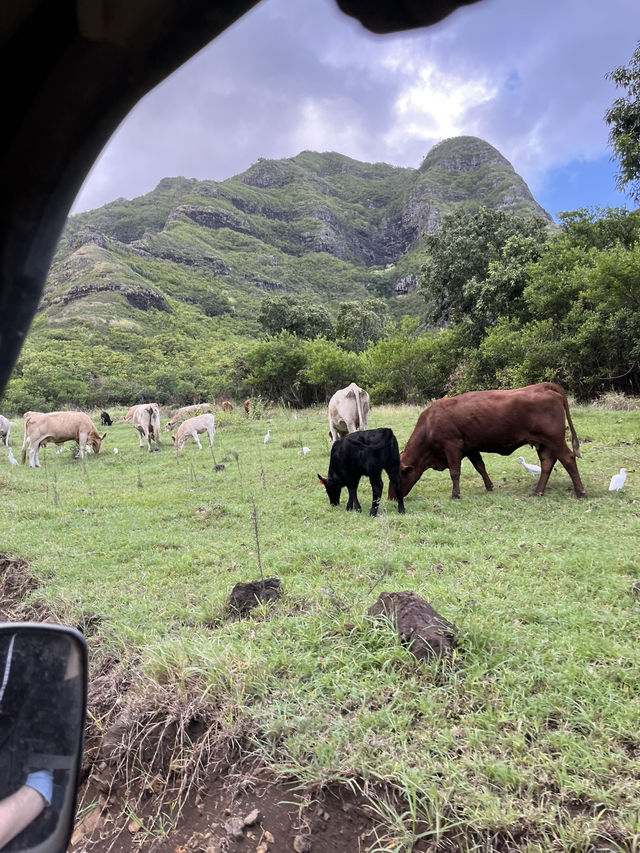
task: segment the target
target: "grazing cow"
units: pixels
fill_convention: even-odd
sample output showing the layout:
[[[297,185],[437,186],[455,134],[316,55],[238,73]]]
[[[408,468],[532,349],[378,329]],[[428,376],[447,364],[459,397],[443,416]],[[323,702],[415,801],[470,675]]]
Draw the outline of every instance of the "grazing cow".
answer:
[[[436,401],[421,413],[404,451],[400,455],[402,492],[390,488],[389,496],[406,495],[426,469],[449,470],[453,486],[451,498],[460,498],[459,484],[461,461],[466,456],[481,476],[488,492],[493,488],[480,453],[487,452],[508,455],[523,445],[530,444],[537,450],[542,470],[533,494],[542,495],[555,462],[559,460],[571,477],[576,496],[580,499],[585,493],[579,475],[575,459],[580,456],[578,439],[573,426],[565,393],[560,386],[548,381],[512,390],[494,390],[469,392]],[[569,450],[565,440],[565,415],[571,432],[573,452]]]
[[[381,475],[382,469],[388,473],[390,483],[399,495],[401,485],[399,472],[400,460],[397,439],[390,428],[379,428],[368,431],[357,431],[349,434],[334,444],[331,449],[329,471],[326,479],[317,474],[319,480],[325,486],[331,505],[339,505],[341,488],[347,486],[349,497],[346,510],[362,511],[357,496],[357,489],[361,476],[368,476],[372,487],[373,499],[369,515],[376,516],[382,492],[383,484]],[[404,504],[401,495],[398,500],[398,512],[404,513]]]
[[[347,434],[360,430],[366,430],[370,406],[370,399],[368,393],[354,383],[350,383],[346,388],[336,391],[329,402],[328,413],[329,431],[332,443]]]
[[[122,422],[125,423],[129,421],[133,418],[135,412],[139,406],[153,406],[159,408],[158,403],[144,403],[140,404],[135,404],[131,406],[126,415],[122,418]]]
[[[233,406],[231,402],[227,400],[226,400],[221,403],[221,409],[225,412],[230,412],[233,410]]]
[[[29,441],[29,466],[33,468],[40,467],[39,458],[39,448],[49,443],[61,444],[70,440],[75,441],[79,447],[78,458],[83,458],[83,449],[88,445],[94,453],[98,453],[102,442],[108,433],[100,435],[88,415],[82,412],[75,412],[54,412],[50,413],[26,412],[23,417],[24,421],[24,438],[22,448],[22,464],[26,462],[26,448]]]
[[[179,408],[172,416],[170,420],[166,425],[165,430],[169,432],[189,417],[211,412],[213,410],[213,406],[208,403],[200,403]]]
[[[245,400],[243,406],[246,414],[249,415],[250,407],[251,403],[250,399],[246,399],[248,400]]]
[[[181,450],[188,438],[193,438],[201,451],[202,447],[198,435],[205,432],[208,434],[210,447],[212,448],[215,431],[215,422],[213,414],[207,413],[186,420],[180,425],[176,434],[172,438],[173,443],[177,451]]]
[[[111,426],[113,422],[109,415],[106,411],[102,411],[100,416],[101,422],[102,425],[106,425]]]
[[[143,438],[147,441],[148,452],[151,452],[151,441],[153,438],[155,451],[159,450],[160,419],[159,408],[153,404],[142,404],[137,407],[133,414],[133,425],[139,435],[139,447],[143,448],[144,445]]]
[[[4,416],[0,415],[0,439],[4,439],[4,445],[8,447],[9,445],[9,439],[11,428],[11,422]]]

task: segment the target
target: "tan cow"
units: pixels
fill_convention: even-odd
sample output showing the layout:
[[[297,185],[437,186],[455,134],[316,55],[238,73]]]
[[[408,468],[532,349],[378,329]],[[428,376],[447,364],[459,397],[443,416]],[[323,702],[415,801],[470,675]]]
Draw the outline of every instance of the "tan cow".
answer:
[[[158,403],[143,403],[141,404],[135,404],[131,406],[126,415],[121,419],[124,424],[132,419],[136,410],[140,406],[153,406],[159,409]]]
[[[368,393],[354,383],[350,383],[346,388],[336,391],[329,402],[328,413],[329,430],[332,443],[347,434],[360,430],[366,430],[370,406],[370,399]]]
[[[9,447],[9,439],[11,428],[11,422],[4,416],[0,415],[0,439],[3,439],[5,446]]]
[[[213,410],[213,406],[208,403],[200,403],[179,408],[172,416],[170,420],[165,427],[165,431],[170,431],[173,429],[186,419],[190,417],[210,412]]]
[[[229,413],[233,410],[233,406],[231,402],[227,400],[224,400],[221,404],[221,409],[225,412]]]
[[[212,448],[215,431],[215,422],[213,414],[208,413],[188,419],[180,425],[176,434],[172,438],[173,443],[177,451],[181,450],[188,438],[193,438],[201,451],[202,446],[197,435],[206,432],[209,437],[209,444]]]
[[[24,436],[22,448],[22,464],[26,462],[26,447],[29,442],[29,467],[40,467],[39,456],[40,447],[52,442],[58,445],[70,440],[75,441],[79,447],[78,458],[82,459],[84,447],[88,445],[94,453],[98,453],[102,442],[108,433],[100,435],[88,415],[82,412],[62,412],[42,413],[29,411],[24,414]]]
[[[154,450],[159,450],[160,420],[159,408],[154,404],[141,404],[136,407],[133,413],[133,425],[139,435],[139,447],[143,449],[144,445],[143,438],[147,441],[148,452],[151,452],[151,440],[153,439],[155,445]]]

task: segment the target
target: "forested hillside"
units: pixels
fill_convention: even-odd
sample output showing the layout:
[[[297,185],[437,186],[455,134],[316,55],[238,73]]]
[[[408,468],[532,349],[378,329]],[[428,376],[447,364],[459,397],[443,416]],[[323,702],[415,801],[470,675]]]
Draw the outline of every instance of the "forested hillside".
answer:
[[[577,212],[560,233],[505,158],[489,144],[473,137],[458,137],[435,145],[417,170],[359,162],[339,154],[306,152],[285,161],[260,160],[242,174],[222,182],[166,177],[151,194],[129,201],[124,199],[70,218],[57,250],[39,311],[1,406],[11,412],[68,405],[90,407],[153,398],[165,403],[250,394],[297,405],[323,399],[335,385],[356,379],[369,386],[378,400],[415,400],[472,387],[557,378],[583,397],[601,392],[623,371],[627,387],[636,387],[633,308],[636,218],[618,213]],[[612,284],[624,272],[627,284]],[[596,283],[596,268],[607,280]],[[580,376],[571,366],[578,359]]]

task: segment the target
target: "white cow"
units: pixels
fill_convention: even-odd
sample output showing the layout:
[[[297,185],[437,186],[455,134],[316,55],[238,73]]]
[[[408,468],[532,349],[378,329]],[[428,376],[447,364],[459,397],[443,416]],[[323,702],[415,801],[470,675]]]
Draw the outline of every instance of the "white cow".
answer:
[[[328,413],[329,430],[332,442],[349,433],[367,429],[368,418],[370,406],[370,399],[368,393],[354,383],[350,383],[346,388],[336,391],[329,402]]]
[[[198,415],[211,412],[213,410],[213,406],[208,403],[201,403],[180,408],[173,414],[170,420],[166,425],[165,430],[170,431],[187,418]]]
[[[155,451],[159,450],[160,419],[159,408],[154,404],[140,404],[135,409],[132,416],[133,420],[133,425],[139,436],[139,447],[143,449],[144,445],[143,437],[147,442],[148,452],[151,452],[151,441],[153,438]]]
[[[210,447],[212,448],[215,431],[215,422],[213,414],[207,413],[186,420],[180,425],[176,434],[172,438],[173,443],[177,451],[181,450],[188,438],[193,438],[200,450],[203,448],[197,435],[205,432],[208,434]]]
[[[108,433],[100,435],[88,415],[82,412],[62,412],[42,413],[29,411],[24,414],[24,436],[22,448],[22,464],[26,462],[26,447],[29,442],[29,466],[33,468],[40,467],[39,456],[39,448],[49,443],[61,444],[70,440],[77,442],[79,449],[78,458],[83,458],[83,451],[86,446],[90,447],[92,452],[98,453],[102,442]]]
[[[133,418],[135,412],[139,406],[153,406],[159,409],[158,403],[144,403],[142,404],[135,404],[131,406],[126,415],[122,418],[122,422],[125,423],[129,421]]]
[[[4,416],[0,415],[0,439],[4,439],[5,446],[9,447],[9,439],[11,428],[11,422]]]

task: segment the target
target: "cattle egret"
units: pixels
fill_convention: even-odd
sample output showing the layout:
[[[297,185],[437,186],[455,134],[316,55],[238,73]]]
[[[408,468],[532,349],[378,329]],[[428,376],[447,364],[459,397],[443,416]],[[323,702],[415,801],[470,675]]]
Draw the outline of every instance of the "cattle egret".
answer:
[[[304,457],[305,456],[310,452],[310,448],[304,445],[300,451],[298,451],[299,456],[301,453]]]
[[[266,444],[269,442],[270,436],[270,428],[269,428],[266,433],[263,440],[264,444]]]
[[[625,482],[626,478],[626,472],[625,468],[621,468],[619,474],[612,476],[609,486],[609,491],[614,491],[621,490]]]
[[[92,453],[92,449],[89,445],[85,445],[85,451],[88,453]]]
[[[11,448],[9,448],[8,457],[9,461],[13,467],[18,465],[18,461],[16,460]]]
[[[57,450],[56,451],[56,455],[59,455],[64,452],[64,446],[62,446]]]
[[[118,448],[114,448],[113,452],[115,453],[113,454],[118,454]]]
[[[531,473],[532,477],[541,474],[541,467],[538,465],[527,463],[524,458],[520,456],[516,458],[521,462],[521,463],[526,470]]]

